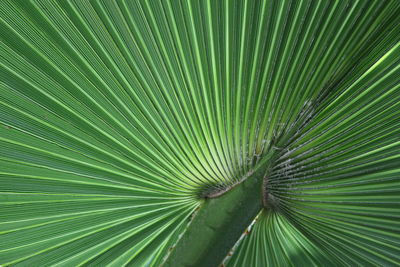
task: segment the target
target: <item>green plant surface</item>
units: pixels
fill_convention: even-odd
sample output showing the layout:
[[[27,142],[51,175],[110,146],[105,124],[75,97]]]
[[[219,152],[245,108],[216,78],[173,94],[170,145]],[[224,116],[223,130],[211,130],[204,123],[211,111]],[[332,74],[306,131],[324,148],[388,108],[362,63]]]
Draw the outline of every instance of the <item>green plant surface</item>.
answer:
[[[245,180],[217,197],[208,198],[204,202],[193,216],[192,220],[182,236],[174,247],[162,266],[180,267],[183,266],[216,266],[223,261],[225,257],[247,227],[254,219],[263,207],[263,194],[262,189],[263,179],[269,166],[268,162],[273,161],[273,155],[268,155],[255,169],[251,171]]]
[[[220,266],[399,266],[400,261],[400,1],[396,0],[284,0],[280,1],[266,0],[165,0],[0,0],[0,266],[50,266]]]

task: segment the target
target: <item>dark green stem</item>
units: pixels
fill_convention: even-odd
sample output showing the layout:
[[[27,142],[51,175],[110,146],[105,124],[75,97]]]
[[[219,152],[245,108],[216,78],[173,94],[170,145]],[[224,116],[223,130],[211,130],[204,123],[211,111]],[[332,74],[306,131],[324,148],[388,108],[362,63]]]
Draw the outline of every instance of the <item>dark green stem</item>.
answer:
[[[206,199],[195,216],[185,232],[172,251],[163,265],[163,267],[210,267],[219,266],[229,251],[233,246],[263,207],[262,191],[263,179],[266,172],[268,157],[263,160],[248,178],[224,194],[216,198]]]

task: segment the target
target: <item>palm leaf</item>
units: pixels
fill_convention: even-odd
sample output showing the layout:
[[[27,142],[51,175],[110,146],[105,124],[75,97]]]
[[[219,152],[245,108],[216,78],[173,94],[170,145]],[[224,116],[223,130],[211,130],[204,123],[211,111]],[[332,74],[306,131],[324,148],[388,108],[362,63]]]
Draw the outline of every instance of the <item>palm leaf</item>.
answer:
[[[399,265],[400,120],[400,1],[269,1],[177,1],[2,0],[0,11],[0,264],[16,266],[145,266],[172,265],[217,266],[221,261],[230,266],[337,266]],[[208,231],[202,222],[214,221],[213,230]]]

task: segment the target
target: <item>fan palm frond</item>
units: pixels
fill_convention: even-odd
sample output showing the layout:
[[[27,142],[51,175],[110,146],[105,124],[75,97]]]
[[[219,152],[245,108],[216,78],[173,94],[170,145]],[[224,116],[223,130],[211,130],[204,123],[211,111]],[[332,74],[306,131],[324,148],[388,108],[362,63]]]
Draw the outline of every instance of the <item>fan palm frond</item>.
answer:
[[[340,1],[286,0],[228,1],[32,0],[28,1],[2,0],[0,6],[0,265],[5,266],[184,266],[216,266],[222,262],[229,266],[289,266],[293,265],[388,266],[399,264],[400,120],[400,1]]]

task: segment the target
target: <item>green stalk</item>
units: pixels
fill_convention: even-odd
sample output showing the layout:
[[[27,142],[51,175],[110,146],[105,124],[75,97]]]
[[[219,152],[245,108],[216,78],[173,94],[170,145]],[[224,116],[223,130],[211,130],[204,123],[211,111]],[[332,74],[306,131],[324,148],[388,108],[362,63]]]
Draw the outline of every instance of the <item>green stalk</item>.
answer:
[[[206,199],[193,219],[185,232],[174,248],[165,262],[162,266],[165,267],[211,267],[219,265],[242,234],[263,207],[263,194],[262,190],[264,177],[267,169],[271,161],[271,157],[266,157],[257,166],[244,181],[219,197]]]

